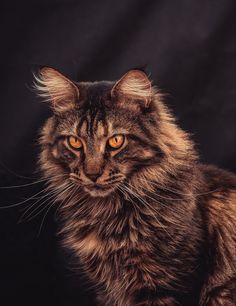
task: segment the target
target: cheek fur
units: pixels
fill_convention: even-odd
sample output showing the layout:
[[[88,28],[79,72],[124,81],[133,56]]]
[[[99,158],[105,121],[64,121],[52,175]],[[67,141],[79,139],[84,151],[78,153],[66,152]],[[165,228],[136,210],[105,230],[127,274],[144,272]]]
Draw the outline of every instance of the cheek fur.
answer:
[[[157,151],[147,146],[143,146],[138,144],[138,143],[132,141],[132,142],[127,145],[121,152],[114,157],[114,159],[121,163],[128,163],[133,161],[140,165],[148,163],[153,163],[157,160],[155,158],[157,154]]]
[[[138,171],[143,168],[143,167],[152,165],[160,162],[160,156],[159,151],[147,146],[140,145],[139,143],[135,141],[131,141],[128,145],[115,156],[112,158],[113,162],[112,162],[120,171],[120,172],[128,178],[128,177],[132,176],[133,173]]]
[[[60,163],[64,166],[66,166],[68,167],[70,163],[71,163],[77,159],[78,159],[78,155],[76,155],[70,150],[61,142],[57,142],[51,149],[51,154],[53,157],[55,161],[55,162]]]

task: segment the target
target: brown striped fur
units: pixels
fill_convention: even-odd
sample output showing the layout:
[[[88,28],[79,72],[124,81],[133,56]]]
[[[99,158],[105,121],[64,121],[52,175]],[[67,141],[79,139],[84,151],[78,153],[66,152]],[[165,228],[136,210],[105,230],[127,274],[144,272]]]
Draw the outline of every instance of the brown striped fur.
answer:
[[[188,134],[179,128],[170,112],[162,101],[161,97],[144,72],[132,69],[117,82],[73,82],[50,68],[44,68],[37,79],[37,86],[42,96],[51,102],[54,114],[46,123],[42,130],[40,141],[42,148],[40,156],[40,165],[44,175],[49,181],[50,188],[55,191],[61,214],[61,234],[63,246],[74,254],[74,259],[78,258],[91,282],[96,287],[98,305],[120,306],[149,305],[172,306],[176,305],[191,306],[236,306],[236,177],[232,174],[214,167],[201,164]],[[108,149],[107,140],[115,134],[126,135],[122,148],[115,150]],[[68,144],[67,139],[70,135],[80,137],[84,149],[77,151],[73,150]]]

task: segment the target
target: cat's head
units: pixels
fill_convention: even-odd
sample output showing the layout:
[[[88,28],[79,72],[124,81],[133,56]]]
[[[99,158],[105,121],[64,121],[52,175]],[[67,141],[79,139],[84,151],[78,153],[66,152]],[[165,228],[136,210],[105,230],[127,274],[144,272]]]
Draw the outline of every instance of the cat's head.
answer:
[[[37,88],[41,96],[49,101],[54,114],[47,122],[42,130],[41,142],[42,150],[40,159],[42,168],[46,177],[53,180],[57,177],[65,181],[71,180],[89,195],[95,197],[105,197],[111,194],[145,168],[159,163],[163,153],[159,139],[159,124],[160,118],[158,110],[158,95],[147,75],[141,70],[132,70],[128,72],[119,80],[115,82],[102,81],[98,82],[73,82],[52,68],[43,68],[37,78]]]

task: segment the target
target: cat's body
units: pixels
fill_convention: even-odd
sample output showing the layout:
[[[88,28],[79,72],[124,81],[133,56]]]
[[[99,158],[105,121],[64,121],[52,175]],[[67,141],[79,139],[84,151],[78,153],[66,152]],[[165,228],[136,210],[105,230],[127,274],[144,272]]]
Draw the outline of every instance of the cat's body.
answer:
[[[46,67],[41,73],[39,81],[41,94],[51,101],[55,114],[45,125],[42,131],[40,164],[45,176],[49,178],[51,189],[58,191],[57,197],[61,210],[61,235],[64,246],[72,252],[80,261],[85,272],[95,287],[100,305],[118,306],[149,305],[172,306],[176,305],[191,306],[203,305],[213,306],[218,305],[231,306],[236,305],[236,177],[232,174],[214,167],[201,165],[188,135],[178,127],[143,72],[135,70],[128,73],[118,82],[74,83],[53,70]]]

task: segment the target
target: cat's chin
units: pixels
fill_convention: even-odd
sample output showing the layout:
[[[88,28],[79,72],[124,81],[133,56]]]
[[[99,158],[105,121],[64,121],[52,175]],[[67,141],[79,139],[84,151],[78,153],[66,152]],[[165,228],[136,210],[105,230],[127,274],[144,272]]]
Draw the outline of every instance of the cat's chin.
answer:
[[[114,190],[114,187],[107,188],[105,189],[94,187],[90,187],[84,186],[84,190],[92,197],[106,197],[111,194]]]

